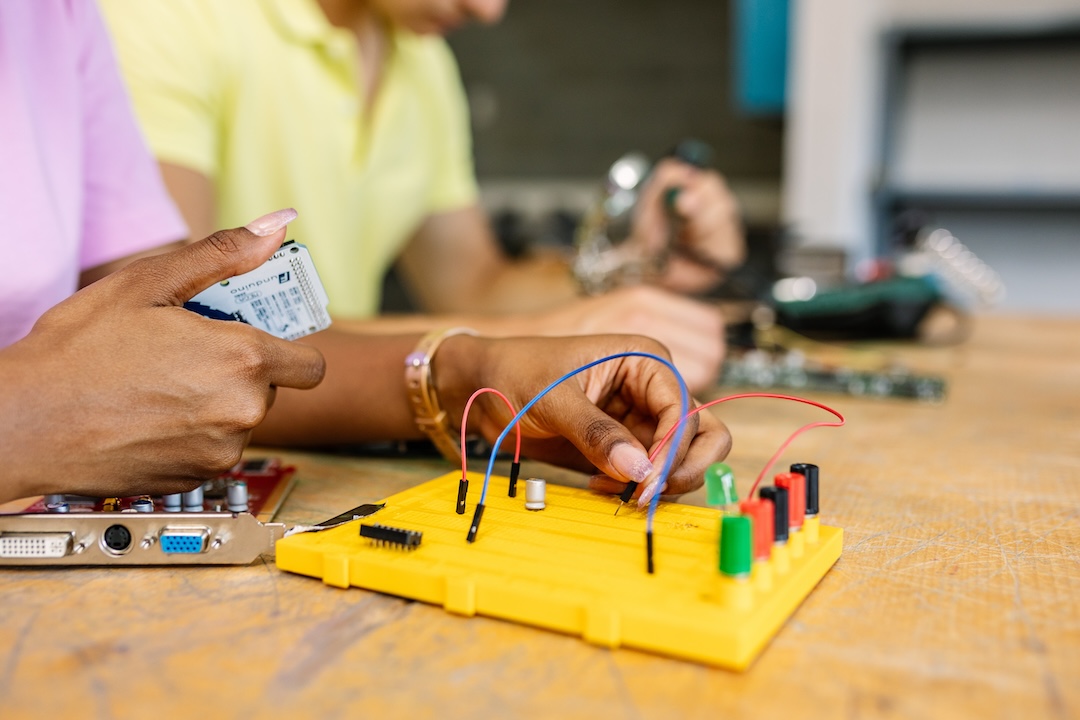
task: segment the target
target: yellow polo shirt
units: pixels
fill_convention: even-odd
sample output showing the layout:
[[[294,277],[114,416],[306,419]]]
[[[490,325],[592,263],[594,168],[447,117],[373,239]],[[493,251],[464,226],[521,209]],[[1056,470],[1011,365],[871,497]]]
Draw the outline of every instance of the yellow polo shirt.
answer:
[[[457,66],[444,40],[396,31],[371,113],[365,113],[358,80],[358,47],[353,33],[331,26],[314,0],[101,0],[142,128],[158,160],[190,168],[211,178],[216,189],[218,227],[238,227],[269,211],[291,206],[300,211],[289,235],[308,245],[329,295],[331,311],[340,316],[370,316],[377,311],[383,274],[428,214],[470,206],[476,199],[467,110]]]

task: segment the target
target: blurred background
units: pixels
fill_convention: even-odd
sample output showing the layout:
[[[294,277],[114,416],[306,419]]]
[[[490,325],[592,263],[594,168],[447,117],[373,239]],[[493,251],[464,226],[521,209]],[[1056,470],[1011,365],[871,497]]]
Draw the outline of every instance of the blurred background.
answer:
[[[577,221],[594,200],[611,163],[632,149],[658,159],[682,138],[697,137],[713,147],[713,161],[739,198],[753,239],[783,274],[812,276],[821,288],[852,281],[872,259],[890,255],[915,227],[944,227],[1000,275],[1007,290],[999,309],[1073,314],[1080,313],[1080,4],[1075,0],[603,0],[517,0],[496,32],[475,27],[450,36],[470,98],[477,168],[484,200],[508,249],[571,244]]]

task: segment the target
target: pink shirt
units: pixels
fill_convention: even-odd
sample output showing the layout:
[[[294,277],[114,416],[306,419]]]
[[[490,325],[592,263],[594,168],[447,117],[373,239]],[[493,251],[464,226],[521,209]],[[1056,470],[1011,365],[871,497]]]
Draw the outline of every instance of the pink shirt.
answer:
[[[157,168],[137,129],[107,35],[95,4],[89,0],[0,0],[0,293],[0,349],[26,335],[39,315],[77,290],[80,271],[186,237],[188,232],[165,190]]]

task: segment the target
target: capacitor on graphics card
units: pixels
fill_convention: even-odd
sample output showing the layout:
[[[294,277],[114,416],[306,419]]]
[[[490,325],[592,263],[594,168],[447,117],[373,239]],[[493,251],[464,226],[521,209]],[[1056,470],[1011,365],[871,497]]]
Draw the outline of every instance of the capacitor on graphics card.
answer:
[[[805,486],[806,506],[805,513],[806,517],[816,517],[819,512],[819,466],[807,463],[797,463],[790,466],[790,471],[794,473],[798,473],[804,476],[805,480]]]
[[[164,509],[167,512],[180,512],[182,508],[182,493],[174,493],[172,494],[167,494],[162,497]]]
[[[183,493],[182,500],[183,510],[186,512],[202,512],[204,508],[204,493],[203,486],[200,486],[191,491]]]
[[[248,504],[249,496],[247,482],[243,480],[229,480],[226,487],[228,507],[230,512],[246,512],[248,509]]]
[[[153,500],[145,496],[132,501],[130,507],[137,512],[146,513],[151,513],[155,510]]]
[[[789,501],[788,491],[784,488],[764,487],[759,492],[759,497],[764,500],[768,500],[773,503],[774,513],[774,543],[779,544],[785,544],[789,537],[789,520],[790,512],[788,507]]]

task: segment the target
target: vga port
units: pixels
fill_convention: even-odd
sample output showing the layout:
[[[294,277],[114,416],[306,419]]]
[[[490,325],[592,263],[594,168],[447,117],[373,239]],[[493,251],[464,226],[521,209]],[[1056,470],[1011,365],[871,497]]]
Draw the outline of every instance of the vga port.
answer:
[[[12,559],[29,558],[55,559],[65,557],[71,552],[72,544],[72,534],[65,532],[22,532],[14,533],[0,533],[0,558]]]
[[[161,550],[166,554],[198,554],[204,552],[207,548],[209,533],[209,529],[205,527],[189,527],[167,526],[160,531],[159,539]]]

